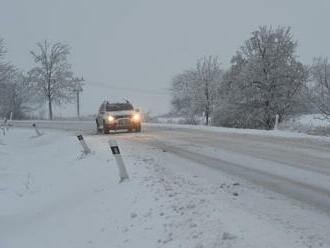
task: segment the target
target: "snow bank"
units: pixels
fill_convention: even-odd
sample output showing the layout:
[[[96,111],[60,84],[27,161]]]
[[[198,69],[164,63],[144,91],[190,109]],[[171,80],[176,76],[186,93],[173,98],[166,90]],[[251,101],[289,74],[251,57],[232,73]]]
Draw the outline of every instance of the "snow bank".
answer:
[[[320,114],[309,114],[305,115],[302,115],[296,118],[292,119],[292,122],[295,122],[305,126],[320,127],[330,127],[330,121],[326,119]]]
[[[225,132],[245,134],[264,135],[281,137],[300,138],[304,137],[303,133],[315,136],[330,136],[330,121],[326,119],[320,114],[308,114],[292,118],[285,122],[280,124],[280,132],[276,131],[257,130],[251,129],[228,128],[218,127],[208,127],[201,125],[193,125],[185,124],[186,120],[183,117],[171,118],[160,117],[156,119],[161,123],[154,123],[154,125],[171,125],[176,128],[187,128],[203,130],[209,130],[221,132]],[[202,123],[204,121],[199,118],[198,123]]]
[[[302,210],[298,204],[294,206],[277,194],[273,194],[255,191],[253,186],[217,171],[178,157],[165,150],[135,142],[136,136],[146,140],[149,136],[144,134],[96,135],[85,136],[85,140],[94,153],[85,157],[81,155],[81,147],[76,137],[64,132],[46,130],[44,136],[36,137],[33,129],[19,129],[15,128],[2,138],[0,149],[0,248],[19,247],[40,248],[123,247],[167,247],[171,248],[184,247],[200,248],[213,247],[257,248],[272,247],[298,248],[321,244],[317,234],[326,232],[323,216],[318,216],[318,225],[321,231],[317,233],[306,233],[294,225],[298,222],[307,223],[309,216],[301,218],[309,210]],[[117,166],[108,146],[109,138],[116,138],[124,158],[130,179],[119,184]],[[208,131],[209,127],[195,127]],[[325,248],[328,243],[322,243]],[[285,219],[282,215],[290,217]]]
[[[287,130],[295,132],[300,132],[308,134],[315,135],[330,136],[330,121],[326,119],[320,114],[308,114],[292,118],[289,120],[281,124],[281,128]]]
[[[140,184],[139,180],[131,180],[124,183],[118,184],[119,179],[116,165],[106,142],[93,144],[87,136],[86,140],[95,154],[85,157],[81,157],[81,147],[76,137],[58,132],[50,131],[38,138],[34,137],[34,130],[20,130],[11,130],[3,139],[0,156],[0,248],[19,247],[119,247],[155,247],[157,243],[156,238],[148,238],[150,232],[144,230],[148,227],[157,238],[161,238],[163,234],[155,224],[157,217],[151,222],[135,213],[146,212],[157,207],[151,194]],[[134,179],[134,168],[130,171]]]
[[[142,125],[149,126],[155,126],[166,127],[170,129],[187,129],[203,131],[208,131],[217,133],[229,133],[251,135],[270,136],[288,138],[297,138],[304,139],[304,138],[317,140],[326,142],[330,142],[330,137],[317,136],[313,135],[308,135],[310,134],[296,132],[292,130],[267,130],[247,129],[231,128],[219,127],[199,125],[193,125],[173,124],[169,124],[149,123],[145,123]]]

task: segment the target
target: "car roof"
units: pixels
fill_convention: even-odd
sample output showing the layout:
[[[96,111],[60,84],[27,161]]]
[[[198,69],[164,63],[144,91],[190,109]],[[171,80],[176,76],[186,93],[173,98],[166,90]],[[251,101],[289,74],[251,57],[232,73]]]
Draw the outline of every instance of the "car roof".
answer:
[[[132,106],[132,103],[127,100],[123,100],[119,101],[121,100],[117,101],[112,101],[106,100],[101,104],[131,104]]]
[[[124,102],[111,103],[108,101],[104,101],[102,105],[106,109],[104,110],[108,112],[117,111],[129,111],[134,110],[134,108],[132,104],[128,101]]]

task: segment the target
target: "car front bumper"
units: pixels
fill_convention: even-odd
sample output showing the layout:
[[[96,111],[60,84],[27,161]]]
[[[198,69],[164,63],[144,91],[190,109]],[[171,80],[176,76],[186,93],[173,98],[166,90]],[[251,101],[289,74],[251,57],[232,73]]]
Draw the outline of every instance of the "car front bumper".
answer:
[[[117,120],[110,122],[105,122],[104,125],[104,130],[113,130],[130,129],[135,129],[139,127],[140,123],[141,122],[137,122],[130,119],[117,119]]]

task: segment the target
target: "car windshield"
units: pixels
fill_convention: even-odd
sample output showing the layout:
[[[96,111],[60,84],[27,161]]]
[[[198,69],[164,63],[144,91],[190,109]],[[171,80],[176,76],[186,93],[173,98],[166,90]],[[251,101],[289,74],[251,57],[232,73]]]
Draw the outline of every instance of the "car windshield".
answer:
[[[115,103],[113,104],[107,104],[106,107],[106,111],[120,111],[129,110],[133,110],[133,106],[129,103]]]

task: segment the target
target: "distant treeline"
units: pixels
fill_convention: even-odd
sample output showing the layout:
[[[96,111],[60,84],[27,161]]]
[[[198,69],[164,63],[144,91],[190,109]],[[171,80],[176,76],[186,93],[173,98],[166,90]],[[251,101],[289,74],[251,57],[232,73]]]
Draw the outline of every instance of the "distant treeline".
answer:
[[[330,115],[330,66],[327,57],[315,58],[312,65],[305,65],[299,61],[297,51],[297,44],[289,27],[272,27],[262,26],[253,32],[248,40],[244,41],[241,47],[231,59],[231,65],[229,69],[222,69],[220,62],[220,58],[216,56],[203,57],[197,60],[196,67],[184,71],[178,74],[173,78],[171,87],[172,99],[171,103],[173,115],[185,117],[187,123],[194,124],[203,115],[206,124],[229,127],[273,129],[277,114],[280,122],[295,114],[315,112],[320,112],[328,119]]]
[[[53,119],[53,104],[61,104],[73,101],[75,89],[81,89],[83,78],[74,77],[71,67],[67,60],[70,50],[67,45],[60,43],[52,43],[45,41],[37,43],[37,51],[30,51],[35,63],[35,67],[31,68],[28,72],[23,72],[18,68],[6,61],[6,55],[7,53],[3,39],[0,39],[0,117],[8,118],[12,112],[15,119],[23,119],[30,111],[35,110],[47,103],[49,115],[49,119]]]

